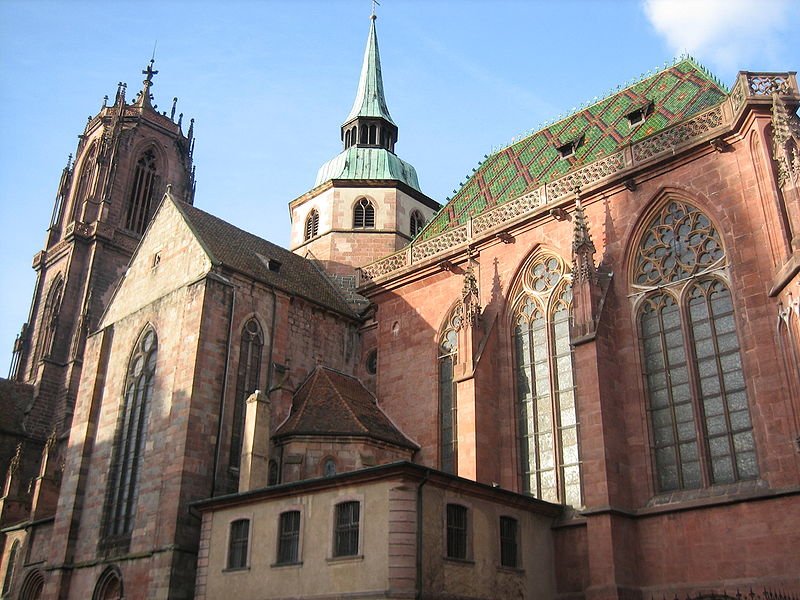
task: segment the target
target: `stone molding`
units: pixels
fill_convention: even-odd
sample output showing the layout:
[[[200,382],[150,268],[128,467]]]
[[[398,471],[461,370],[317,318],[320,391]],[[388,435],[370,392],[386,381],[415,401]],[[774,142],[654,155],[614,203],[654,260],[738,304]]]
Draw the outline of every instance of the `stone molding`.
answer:
[[[488,231],[510,225],[564,199],[577,189],[587,192],[616,179],[624,179],[620,175],[677,154],[698,143],[725,133],[730,130],[748,102],[771,102],[774,93],[797,97],[800,93],[794,72],[780,73],[762,73],[740,72],[732,92],[724,102],[704,112],[641,140],[620,151],[572,171],[559,178],[541,185],[512,200],[491,208],[474,217],[470,217],[467,222],[429,239],[413,242],[405,248],[358,269],[358,287],[375,283],[391,274],[467,244],[473,244]]]

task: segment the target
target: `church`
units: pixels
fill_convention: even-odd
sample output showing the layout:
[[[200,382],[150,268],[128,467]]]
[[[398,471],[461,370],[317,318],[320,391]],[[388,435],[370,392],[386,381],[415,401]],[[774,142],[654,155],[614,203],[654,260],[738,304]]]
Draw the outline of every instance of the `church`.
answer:
[[[740,72],[729,90],[691,58],[685,58],[488,155],[453,197],[440,204],[421,189],[414,167],[397,154],[399,129],[388,109],[373,14],[352,109],[340,126],[341,152],[319,168],[314,188],[290,202],[291,248],[282,248],[194,206],[194,123],[155,108],[151,91],[156,70],[150,61],[140,91],[131,99],[126,85],[88,121],[59,183],[45,244],[32,261],[37,274],[30,315],[16,340],[10,377],[0,381],[0,585],[0,599],[375,599],[382,598],[632,600],[676,597],[765,600],[800,597],[800,141],[797,74]]]

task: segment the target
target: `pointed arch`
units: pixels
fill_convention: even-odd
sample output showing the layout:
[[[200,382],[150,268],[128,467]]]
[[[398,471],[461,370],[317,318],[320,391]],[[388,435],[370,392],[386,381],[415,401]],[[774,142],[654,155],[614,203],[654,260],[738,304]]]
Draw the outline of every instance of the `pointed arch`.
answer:
[[[539,247],[529,255],[518,275],[509,313],[512,330],[518,425],[519,464],[522,491],[546,500],[578,506],[582,504],[580,461],[573,361],[570,343],[570,328],[572,304],[571,275],[567,264],[559,255]]]
[[[371,200],[365,197],[363,197],[358,199],[353,208],[353,227],[360,229],[375,229],[375,207]]]
[[[151,325],[147,325],[137,339],[129,358],[122,407],[118,419],[107,486],[104,525],[104,541],[108,546],[126,548],[132,532],[139,487],[138,482],[142,464],[147,433],[147,425],[155,384],[157,362],[158,340],[155,330]]]
[[[123,580],[120,570],[115,566],[110,566],[104,570],[99,578],[92,596],[92,600],[120,600],[124,597]]]
[[[420,211],[416,210],[412,210],[410,214],[410,229],[409,233],[412,238],[416,237],[425,225],[425,220],[423,216]]]
[[[59,273],[49,288],[39,324],[39,329],[33,367],[42,359],[51,357],[56,346],[55,342],[58,330],[60,310],[63,298],[64,288],[64,277]]]
[[[460,309],[460,304],[456,303],[449,311],[439,330],[437,337],[437,362],[439,413],[439,467],[443,472],[457,474],[457,397],[454,373],[455,365],[458,361],[458,331],[462,324],[462,317]]]
[[[129,188],[124,225],[125,228],[139,235],[143,234],[153,214],[157,200],[157,196],[161,191],[161,166],[163,162],[155,144],[150,144],[141,151],[132,165],[133,173]]]
[[[649,421],[651,454],[656,492],[667,492],[756,478],[759,472],[739,345],[733,299],[727,278],[727,258],[722,237],[715,222],[693,202],[683,197],[667,194],[645,216],[631,253],[628,273],[631,290],[640,297],[634,306]]]
[[[42,572],[38,569],[33,569],[27,573],[20,589],[19,600],[38,600],[42,597],[44,585],[44,577]]]
[[[237,379],[233,410],[233,423],[231,437],[231,447],[229,463],[230,467],[235,468],[240,467],[247,398],[259,388],[264,341],[263,329],[255,316],[254,316],[247,319],[242,328],[240,336],[240,347],[237,372]]]
[[[96,168],[96,162],[98,145],[95,140],[84,155],[78,170],[78,183],[73,194],[70,212],[69,220],[74,221],[79,219],[79,206],[88,199],[92,190],[92,185]]]
[[[9,553],[6,568],[6,572],[3,581],[2,589],[0,592],[0,597],[4,598],[8,597],[11,590],[13,579],[14,570],[16,566],[18,552],[19,550],[20,544],[19,540],[14,540]]]

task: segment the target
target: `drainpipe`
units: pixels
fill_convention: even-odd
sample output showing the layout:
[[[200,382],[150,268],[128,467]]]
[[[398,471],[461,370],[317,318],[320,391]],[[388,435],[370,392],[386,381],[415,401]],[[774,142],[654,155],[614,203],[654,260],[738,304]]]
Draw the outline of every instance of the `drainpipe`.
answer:
[[[231,288],[231,299],[228,318],[229,318],[229,327],[227,336],[222,390],[220,398],[218,427],[216,437],[216,446],[212,474],[212,483],[210,496],[214,496],[217,488],[218,470],[218,466],[220,461],[222,428],[229,371],[234,311],[236,298],[236,287],[231,283],[226,281],[221,278],[214,278],[214,280]]]
[[[420,600],[422,596],[422,575],[423,553],[423,499],[422,488],[428,481],[430,470],[428,469],[425,474],[417,489],[417,499],[416,550],[416,590],[415,599]]]

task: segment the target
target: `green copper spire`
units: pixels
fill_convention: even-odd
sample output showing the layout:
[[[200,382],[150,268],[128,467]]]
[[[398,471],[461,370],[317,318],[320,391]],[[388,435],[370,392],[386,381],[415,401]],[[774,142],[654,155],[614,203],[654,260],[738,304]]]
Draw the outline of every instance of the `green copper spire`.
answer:
[[[356,97],[352,109],[345,120],[345,124],[358,117],[375,117],[384,119],[394,125],[387,107],[383,87],[379,52],[375,25],[376,15],[372,13],[370,29],[364,56]]]

